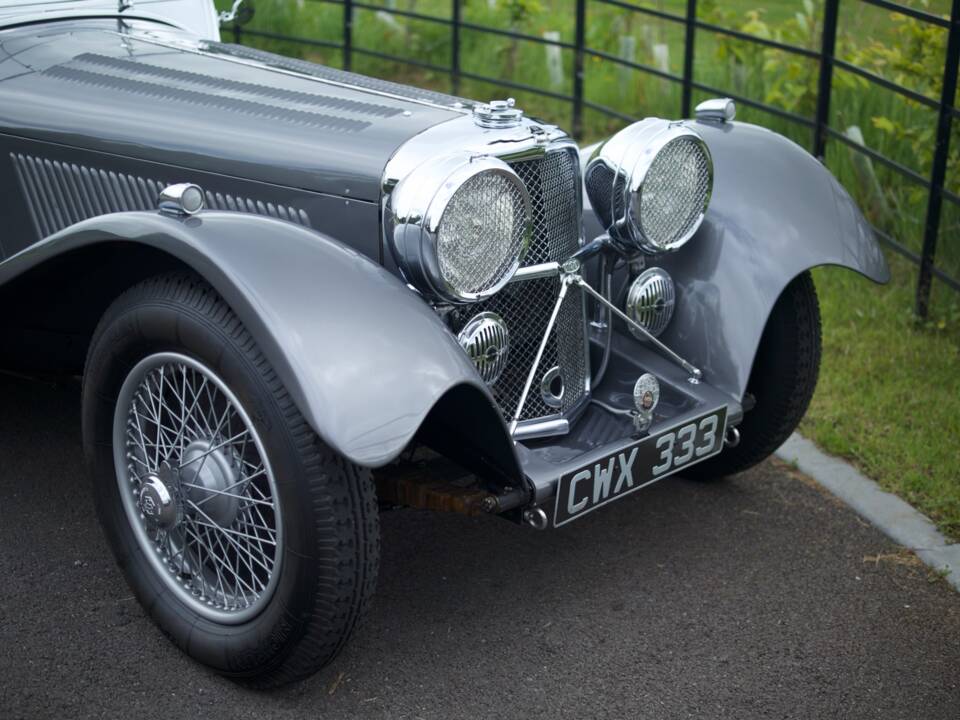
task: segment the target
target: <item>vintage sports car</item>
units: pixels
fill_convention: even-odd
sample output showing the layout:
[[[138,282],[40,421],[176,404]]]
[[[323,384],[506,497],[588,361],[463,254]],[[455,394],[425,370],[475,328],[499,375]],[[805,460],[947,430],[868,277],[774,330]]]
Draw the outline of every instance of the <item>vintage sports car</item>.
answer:
[[[724,98],[703,103],[692,120],[646,118],[590,149],[508,101],[472,102],[220,42],[216,13],[210,0],[0,2],[0,367],[17,372],[82,376],[83,445],[100,521],[121,569],[145,610],[182,650],[225,675],[262,687],[305,677],[330,661],[349,638],[373,592],[378,566],[380,509],[401,505],[503,516],[538,529],[557,528],[673,473],[706,480],[741,471],[768,456],[797,425],[815,388],[820,354],[820,317],[809,268],[834,263],[884,283],[889,272],[868,224],[829,171],[797,145],[765,129],[733,121],[734,106]]]

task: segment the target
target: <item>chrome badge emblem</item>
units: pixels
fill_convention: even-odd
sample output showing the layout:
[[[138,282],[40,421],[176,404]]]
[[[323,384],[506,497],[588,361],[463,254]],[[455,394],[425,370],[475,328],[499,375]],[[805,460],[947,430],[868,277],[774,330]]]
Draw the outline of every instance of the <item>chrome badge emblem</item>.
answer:
[[[500,316],[492,312],[483,312],[470,319],[458,335],[458,341],[475,366],[482,379],[490,385],[496,383],[506,365],[509,348],[509,334],[506,324]]]
[[[144,492],[141,497],[141,508],[145,515],[150,516],[156,516],[159,512],[159,507],[151,492]]]

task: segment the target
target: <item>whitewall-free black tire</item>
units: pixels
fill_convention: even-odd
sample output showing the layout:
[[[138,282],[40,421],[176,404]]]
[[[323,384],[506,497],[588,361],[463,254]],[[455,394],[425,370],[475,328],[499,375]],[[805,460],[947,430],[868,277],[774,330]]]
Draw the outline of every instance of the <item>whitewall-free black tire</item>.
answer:
[[[274,686],[306,677],[332,660],[353,633],[374,590],[379,560],[379,519],[371,471],[354,465],[326,446],[307,424],[248,332],[223,300],[204,281],[187,273],[153,277],[125,292],[104,314],[91,343],[85,368],[82,405],[84,451],[92,480],[98,514],[117,562],[142,606],[164,633],[186,653],[223,674],[256,686]]]

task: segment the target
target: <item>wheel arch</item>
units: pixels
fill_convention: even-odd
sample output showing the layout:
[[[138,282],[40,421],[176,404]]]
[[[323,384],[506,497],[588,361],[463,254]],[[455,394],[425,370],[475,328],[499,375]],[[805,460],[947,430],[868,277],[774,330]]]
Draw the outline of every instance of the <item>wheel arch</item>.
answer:
[[[91,218],[55,234],[0,264],[0,307],[6,322],[46,330],[72,325],[66,344],[55,355],[63,369],[78,371],[97,320],[112,300],[134,283],[156,274],[178,269],[193,271],[213,287],[247,327],[311,427],[333,448],[356,464],[375,468],[393,460],[422,429],[421,435],[451,446],[450,438],[460,438],[462,448],[482,449],[478,442],[491,443],[478,464],[498,476],[517,482],[522,476],[506,426],[489,391],[453,337],[434,311],[393,275],[363,255],[316,231],[273,219],[236,213],[207,212],[186,219],[154,213],[132,212]],[[455,419],[470,431],[441,429]],[[16,342],[6,354],[17,357]]]
[[[54,255],[4,282],[0,278],[0,334],[5,340],[0,346],[0,367],[30,373],[61,375],[82,375],[87,351],[97,324],[111,303],[127,289],[150,276],[165,272],[193,270],[188,264],[166,251],[139,243],[106,238]]]
[[[704,221],[692,240],[677,252],[650,259],[649,264],[667,269],[674,281],[677,293],[673,319],[659,339],[703,371],[706,381],[737,399],[743,399],[759,344],[774,305],[791,282],[810,269],[820,266],[841,266],[881,284],[890,279],[888,266],[870,225],[847,192],[821,163],[789,139],[761,127],[744,123],[689,122],[689,126],[702,135],[711,152],[714,168],[713,194]],[[603,231],[594,212],[585,204],[585,231],[590,238]]]

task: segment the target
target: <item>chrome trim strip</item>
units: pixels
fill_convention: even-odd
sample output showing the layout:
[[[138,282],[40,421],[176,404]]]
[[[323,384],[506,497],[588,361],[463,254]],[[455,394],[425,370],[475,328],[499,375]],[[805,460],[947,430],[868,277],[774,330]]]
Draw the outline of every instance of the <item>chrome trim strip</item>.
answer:
[[[569,433],[570,425],[568,418],[551,418],[549,419],[525,421],[517,426],[513,433],[513,440],[518,441],[527,440],[536,438],[554,436]]]
[[[514,273],[510,282],[539,279],[553,277],[560,274],[560,264],[556,262],[549,262],[520,268]]]

